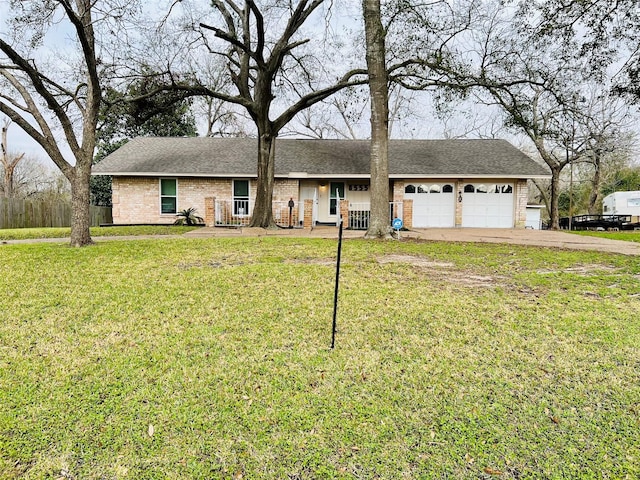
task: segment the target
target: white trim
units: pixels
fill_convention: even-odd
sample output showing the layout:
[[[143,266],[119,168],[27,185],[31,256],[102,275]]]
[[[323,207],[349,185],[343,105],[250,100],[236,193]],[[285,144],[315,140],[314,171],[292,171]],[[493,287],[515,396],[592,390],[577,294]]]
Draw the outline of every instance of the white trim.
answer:
[[[233,178],[231,184],[232,182],[232,201],[233,215],[239,217],[249,217],[252,215],[251,200],[251,179],[247,178]],[[246,200],[248,208],[248,212],[244,214],[236,214],[235,211],[236,194],[235,193],[235,181],[247,181],[247,195]],[[237,197],[242,201],[245,201],[245,196],[241,197]]]
[[[329,186],[328,206],[327,215],[330,219],[334,217],[339,218],[340,212],[340,200],[346,199],[346,181],[342,180],[344,181],[329,182],[328,188]],[[336,197],[332,197],[331,183],[342,184],[342,193],[338,189]],[[336,200],[336,213],[331,214],[331,199]]]

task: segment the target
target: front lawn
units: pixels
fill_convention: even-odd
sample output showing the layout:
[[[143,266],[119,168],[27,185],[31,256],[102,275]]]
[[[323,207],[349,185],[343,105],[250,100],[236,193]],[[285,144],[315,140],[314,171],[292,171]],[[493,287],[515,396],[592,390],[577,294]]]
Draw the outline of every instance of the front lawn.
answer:
[[[640,478],[640,257],[488,244],[344,241],[336,349],[329,350],[336,242],[325,239],[269,238],[168,239],[104,242],[79,250],[51,244],[1,245],[0,255],[0,479],[114,479],[519,478]]]
[[[592,236],[611,239],[636,242],[640,242],[640,231],[625,230],[625,231],[582,231],[573,231],[570,233],[587,236]]]

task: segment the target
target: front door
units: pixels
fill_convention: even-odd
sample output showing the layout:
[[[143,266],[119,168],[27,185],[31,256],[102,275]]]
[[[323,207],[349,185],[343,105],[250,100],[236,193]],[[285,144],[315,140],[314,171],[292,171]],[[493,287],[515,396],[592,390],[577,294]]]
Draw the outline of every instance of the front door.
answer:
[[[318,195],[318,221],[325,223],[334,223],[337,221],[339,213],[338,197],[341,200],[345,199],[345,186],[344,182],[329,182],[329,184],[320,184]]]

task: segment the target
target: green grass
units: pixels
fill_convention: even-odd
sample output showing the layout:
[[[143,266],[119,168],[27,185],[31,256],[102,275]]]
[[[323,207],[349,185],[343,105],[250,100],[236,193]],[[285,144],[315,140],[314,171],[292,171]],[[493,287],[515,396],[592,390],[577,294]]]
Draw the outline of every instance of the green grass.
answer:
[[[0,470],[0,479],[46,479],[389,478],[640,478],[640,257],[487,244],[344,241],[336,349],[329,350],[336,241],[286,238],[229,238],[225,239],[164,239],[104,242],[82,249],[50,244],[0,245]]]
[[[591,231],[573,231],[570,233],[587,236],[592,236],[611,239],[635,242],[640,242],[640,231],[621,231],[613,232]]]
[[[96,237],[103,236],[128,236],[151,235],[179,235],[192,230],[197,227],[178,226],[169,225],[165,226],[126,226],[104,227],[91,227],[91,235]],[[63,228],[32,228],[10,229],[0,229],[0,240],[20,240],[50,238],[68,238],[70,235],[70,228],[61,227]]]

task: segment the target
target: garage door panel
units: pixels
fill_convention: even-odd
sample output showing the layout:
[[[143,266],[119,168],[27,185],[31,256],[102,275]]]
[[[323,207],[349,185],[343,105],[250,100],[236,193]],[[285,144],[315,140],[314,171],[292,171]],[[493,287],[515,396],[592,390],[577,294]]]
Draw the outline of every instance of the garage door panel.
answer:
[[[464,189],[463,198],[462,227],[490,228],[513,228],[513,223],[514,199],[513,190],[513,186],[509,184],[488,185],[482,184],[467,184]]]
[[[417,228],[442,227],[440,228],[453,227],[455,224],[455,197],[452,184],[421,184],[419,185],[408,185],[405,188],[405,198],[413,200],[413,226]]]

